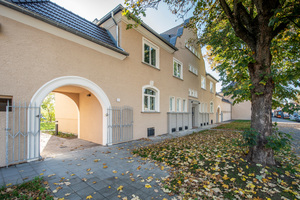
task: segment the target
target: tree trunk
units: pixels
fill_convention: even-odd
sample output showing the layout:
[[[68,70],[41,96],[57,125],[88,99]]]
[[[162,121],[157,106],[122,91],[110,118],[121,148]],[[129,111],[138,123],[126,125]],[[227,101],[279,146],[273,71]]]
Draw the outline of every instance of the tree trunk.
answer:
[[[248,159],[255,163],[259,163],[264,165],[268,164],[271,165],[275,165],[274,154],[272,149],[266,148],[267,141],[266,137],[272,135],[272,118],[271,114],[272,108],[272,96],[274,87],[272,78],[271,73],[271,63],[272,57],[270,51],[271,42],[272,38],[271,31],[268,31],[269,27],[265,27],[265,32],[261,26],[260,29],[260,34],[256,36],[257,40],[255,47],[255,55],[254,55],[256,62],[254,63],[249,63],[248,67],[252,83],[251,96],[252,109],[251,122],[251,128],[258,132],[257,141],[257,145],[251,148],[248,155]]]

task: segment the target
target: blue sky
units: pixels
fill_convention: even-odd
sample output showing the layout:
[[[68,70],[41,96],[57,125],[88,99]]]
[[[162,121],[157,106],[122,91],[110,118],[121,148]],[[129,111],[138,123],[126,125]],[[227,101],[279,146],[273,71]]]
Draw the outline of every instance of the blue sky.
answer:
[[[57,4],[90,21],[92,21],[96,18],[100,19],[102,17],[109,12],[119,4],[124,5],[124,0],[50,0]],[[146,13],[146,17],[142,20],[154,30],[159,33],[161,33],[183,23],[183,19],[179,19],[168,10],[168,6],[165,4],[159,4],[158,10],[152,9],[148,9]],[[217,73],[211,70],[209,65],[206,61],[206,71],[211,74],[218,79],[219,77]],[[221,88],[220,84],[218,82],[216,91],[219,92]],[[187,18],[191,16],[187,16]],[[204,53],[206,52],[201,51]]]

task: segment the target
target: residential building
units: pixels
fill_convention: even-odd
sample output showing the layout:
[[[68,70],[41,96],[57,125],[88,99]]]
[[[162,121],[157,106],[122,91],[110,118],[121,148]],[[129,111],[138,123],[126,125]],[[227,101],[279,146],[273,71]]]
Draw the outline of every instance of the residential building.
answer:
[[[105,145],[183,130],[190,129],[221,121],[219,116],[222,108],[219,98],[216,94],[216,79],[205,71],[205,67],[199,46],[193,40],[198,36],[181,25],[160,34],[143,23],[136,28],[126,30],[127,24],[132,22],[122,15],[123,6],[119,5],[100,20],[96,20],[92,23],[48,0],[29,0],[25,1],[11,0],[0,0],[0,39],[1,43],[0,52],[1,74],[0,99],[3,110],[0,114],[1,121],[0,126],[0,166],[23,161],[36,159],[39,155],[39,108],[44,98],[51,92],[55,92],[61,101],[71,101],[78,110],[77,117],[66,115],[62,112],[57,112],[58,123],[61,128],[68,126],[76,126],[79,138]],[[5,112],[5,106],[17,101],[17,105]],[[20,101],[23,107],[17,107]],[[24,141],[21,145],[17,140]]]

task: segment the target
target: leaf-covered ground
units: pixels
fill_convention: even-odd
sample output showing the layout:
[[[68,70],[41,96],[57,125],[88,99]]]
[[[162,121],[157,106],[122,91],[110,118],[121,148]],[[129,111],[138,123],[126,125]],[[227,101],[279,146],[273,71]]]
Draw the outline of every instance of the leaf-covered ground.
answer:
[[[10,184],[6,185],[6,187],[4,187],[0,188],[0,199],[12,199],[16,200],[21,199],[33,199],[31,200],[39,199],[52,200],[53,198],[49,193],[49,191],[44,187],[42,178],[36,177],[34,180],[18,185],[11,186]]]
[[[158,161],[171,167],[170,175],[164,179],[163,184],[164,191],[170,194],[177,194],[181,196],[185,199],[300,199],[299,193],[300,189],[300,168],[299,159],[286,150],[276,154],[276,159],[279,163],[275,166],[263,166],[245,161],[245,153],[247,150],[234,145],[232,139],[242,139],[239,132],[228,130],[208,130],[183,137],[166,140],[158,144],[153,144],[149,146],[134,150],[134,153],[139,155],[145,158]]]

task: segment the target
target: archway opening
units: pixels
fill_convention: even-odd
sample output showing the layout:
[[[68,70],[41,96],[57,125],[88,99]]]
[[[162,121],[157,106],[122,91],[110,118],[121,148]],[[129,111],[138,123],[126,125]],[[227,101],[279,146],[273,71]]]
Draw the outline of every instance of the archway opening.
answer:
[[[65,77],[60,77],[46,83],[36,92],[31,100],[31,104],[34,105],[40,106],[45,98],[49,93],[53,92],[64,98],[72,101],[76,104],[78,111],[77,110],[78,116],[77,125],[72,125],[77,127],[77,134],[80,139],[103,145],[107,145],[107,120],[108,122],[107,111],[111,105],[108,98],[102,89],[97,85],[91,81],[87,79],[81,77],[71,76]],[[29,152],[28,159],[35,157],[38,152],[40,146],[40,141],[38,141],[34,138],[28,138],[28,146],[31,150]],[[63,115],[61,119],[60,116],[55,116],[59,119],[60,117],[60,123],[57,119],[59,128],[60,129],[64,128],[63,122],[71,118],[75,121],[73,117]],[[32,126],[36,126],[35,116],[32,112],[29,115],[30,120],[28,125]],[[62,108],[65,103],[63,103]]]
[[[83,88],[76,86],[62,86],[52,91],[44,100],[41,107],[43,117],[41,119],[41,129],[40,150],[42,158],[54,156],[57,154],[70,151],[86,149],[103,143],[102,128],[102,106],[94,95],[89,91]],[[44,127],[51,127],[52,130],[43,131]],[[54,109],[50,112],[50,108]]]

